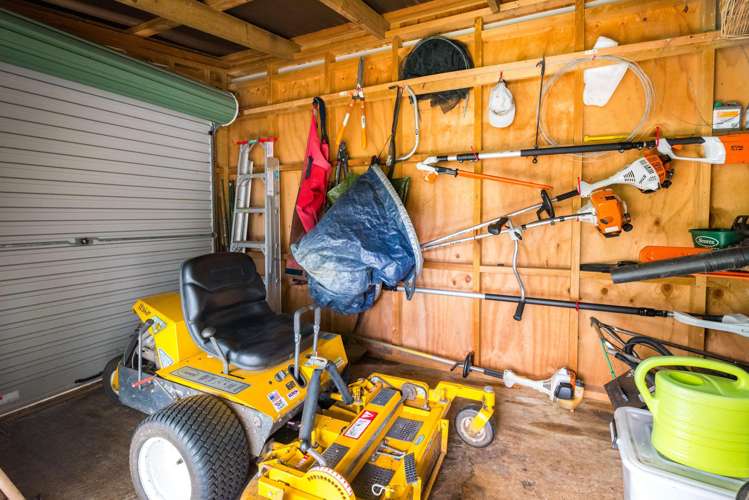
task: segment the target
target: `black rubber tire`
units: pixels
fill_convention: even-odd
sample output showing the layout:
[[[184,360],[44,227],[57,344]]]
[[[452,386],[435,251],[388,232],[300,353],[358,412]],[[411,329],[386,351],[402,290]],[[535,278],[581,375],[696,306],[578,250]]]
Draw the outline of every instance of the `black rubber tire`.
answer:
[[[467,405],[458,412],[454,420],[454,425],[460,439],[467,444],[475,448],[484,448],[488,446],[493,442],[495,435],[494,427],[491,418],[485,425],[480,435],[476,437],[471,436],[466,433],[465,425],[467,425],[466,419],[472,419],[481,409],[481,405]]]
[[[180,453],[188,469],[191,483],[191,500],[233,500],[239,498],[249,479],[250,463],[250,454],[248,441],[241,423],[229,406],[217,397],[200,395],[181,399],[143,420],[135,430],[130,446],[130,470],[133,484],[140,498],[147,498],[140,481],[137,462],[141,447],[149,438],[160,437],[169,441]]]
[[[103,390],[107,397],[116,403],[120,403],[119,393],[112,385],[112,378],[116,371],[122,360],[122,356],[116,356],[107,362],[102,372],[102,382]]]
[[[736,499],[737,500],[749,500],[749,482],[746,482],[740,489],[737,494]]]

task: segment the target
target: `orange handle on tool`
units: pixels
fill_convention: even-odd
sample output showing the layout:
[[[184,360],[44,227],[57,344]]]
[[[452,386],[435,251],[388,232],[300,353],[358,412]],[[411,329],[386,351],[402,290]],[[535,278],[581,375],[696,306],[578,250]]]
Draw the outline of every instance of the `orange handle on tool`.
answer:
[[[661,260],[670,259],[705,253],[709,253],[711,250],[707,248],[689,247],[650,246],[644,246],[639,253],[639,262],[652,262]]]
[[[505,177],[467,171],[462,170],[458,170],[458,176],[476,179],[489,180],[511,184],[537,188],[540,189],[551,190],[552,186],[550,185],[523,180]]]

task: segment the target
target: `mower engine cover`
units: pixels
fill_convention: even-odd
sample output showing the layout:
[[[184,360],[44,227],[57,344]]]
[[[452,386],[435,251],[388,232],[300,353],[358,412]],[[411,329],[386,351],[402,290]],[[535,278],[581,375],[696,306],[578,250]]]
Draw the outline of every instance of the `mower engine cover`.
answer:
[[[330,308],[341,314],[355,314],[371,309],[383,285],[395,286],[403,281],[410,299],[416,277],[420,274],[423,264],[419,241],[406,210],[388,178],[377,165],[372,165],[338,200],[323,217],[318,224],[297,243],[291,245],[292,255],[308,275],[309,293],[317,306]]]

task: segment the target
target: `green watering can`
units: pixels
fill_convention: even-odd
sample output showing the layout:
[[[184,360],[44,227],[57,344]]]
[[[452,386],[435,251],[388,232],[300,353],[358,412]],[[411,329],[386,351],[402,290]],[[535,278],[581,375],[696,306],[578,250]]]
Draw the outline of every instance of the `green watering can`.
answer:
[[[660,356],[646,359],[639,364],[635,372],[635,384],[653,416],[652,444],[659,453],[674,461],[703,471],[726,476],[744,478],[749,476],[749,373],[734,365],[719,361],[694,357],[670,356]],[[650,394],[645,377],[651,369],[663,366],[700,367],[736,376],[736,380],[718,376],[680,370],[659,370],[655,376],[655,395]]]

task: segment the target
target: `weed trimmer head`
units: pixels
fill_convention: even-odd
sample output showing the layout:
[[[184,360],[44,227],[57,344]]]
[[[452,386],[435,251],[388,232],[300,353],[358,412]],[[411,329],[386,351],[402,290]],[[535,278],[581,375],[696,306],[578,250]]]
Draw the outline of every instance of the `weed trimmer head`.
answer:
[[[624,184],[632,186],[645,193],[650,193],[670,186],[674,171],[670,165],[671,158],[651,152],[645,155],[610,177],[594,183],[580,182],[578,191],[581,197],[588,197],[597,189],[617,184]]]

